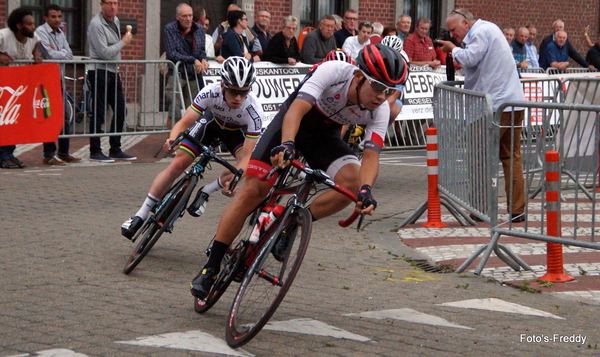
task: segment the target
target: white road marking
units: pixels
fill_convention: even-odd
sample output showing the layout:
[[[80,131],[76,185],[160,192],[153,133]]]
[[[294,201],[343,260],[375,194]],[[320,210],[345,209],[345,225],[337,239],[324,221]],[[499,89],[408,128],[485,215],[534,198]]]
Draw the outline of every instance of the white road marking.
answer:
[[[136,340],[130,341],[118,341],[114,343],[142,346],[158,347],[179,349],[212,353],[231,356],[253,357],[253,355],[241,349],[234,350],[227,345],[226,342],[207,333],[197,330],[194,330],[181,333],[171,333],[137,338]]]
[[[37,351],[35,355],[23,354],[8,356],[6,357],[88,357],[87,355],[75,352],[71,350],[67,349],[51,349],[49,350]]]
[[[487,299],[473,299],[461,301],[439,304],[437,305],[461,308],[476,309],[508,313],[519,314],[533,316],[552,318],[557,319],[565,319],[550,313],[525,306],[508,302],[494,298],[489,298]]]
[[[383,320],[381,319],[392,319],[416,323],[436,326],[457,328],[466,329],[472,329],[472,328],[452,323],[440,317],[423,313],[409,308],[404,308],[400,309],[396,309],[377,311],[358,313],[345,314],[342,316],[353,316]]]
[[[285,321],[270,322],[265,325],[264,330],[279,331],[304,334],[307,335],[323,336],[341,339],[353,340],[361,342],[367,342],[372,340],[369,338],[349,332],[313,319],[304,318],[302,319],[297,319]]]

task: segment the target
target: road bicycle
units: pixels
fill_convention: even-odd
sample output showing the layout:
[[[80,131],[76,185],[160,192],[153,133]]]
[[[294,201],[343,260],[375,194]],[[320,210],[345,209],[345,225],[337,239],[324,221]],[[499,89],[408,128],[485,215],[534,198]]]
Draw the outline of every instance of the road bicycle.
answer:
[[[133,243],[139,239],[123,270],[124,274],[129,274],[139,264],[152,248],[164,232],[172,233],[176,221],[184,215],[190,198],[198,182],[199,178],[203,178],[203,174],[207,168],[210,169],[211,160],[223,166],[233,173],[234,177],[230,183],[229,190],[233,191],[243,174],[244,170],[236,168],[215,153],[215,148],[221,143],[217,139],[209,148],[198,141],[186,130],[178,136],[171,146],[171,150],[178,145],[185,139],[196,145],[201,152],[181,178],[175,182],[162,200],[156,205],[152,216],[148,218],[132,239]]]
[[[220,298],[233,280],[240,283],[229,314],[226,336],[227,343],[234,348],[244,345],[257,335],[275,312],[288,291],[300,267],[307,249],[312,229],[312,219],[306,204],[318,193],[329,188],[336,190],[355,202],[357,198],[355,194],[337,184],[322,170],[314,170],[297,160],[293,160],[290,165],[280,173],[269,193],[259,206],[248,217],[242,229],[228,250],[222,262],[220,271],[213,286],[206,299],[195,298],[195,311],[202,314],[209,310]],[[343,227],[348,227],[359,215],[354,212],[348,219],[338,222]],[[258,233],[258,240],[253,243],[253,232]],[[286,196],[290,196],[284,206],[280,204]],[[320,183],[326,187],[316,186]]]
[[[92,94],[87,84],[86,78],[85,76],[76,78],[65,76],[65,80],[73,81],[76,85],[78,81],[83,81],[81,101],[77,102],[75,100],[68,91],[64,91],[66,99],[65,112],[66,110],[65,117],[69,122],[69,124],[73,124],[73,121],[80,123],[86,118],[92,118],[93,114],[92,105]]]

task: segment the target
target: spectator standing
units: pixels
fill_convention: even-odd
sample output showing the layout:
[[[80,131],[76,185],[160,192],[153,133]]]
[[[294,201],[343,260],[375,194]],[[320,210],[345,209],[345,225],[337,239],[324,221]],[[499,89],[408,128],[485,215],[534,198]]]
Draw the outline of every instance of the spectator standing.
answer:
[[[597,69],[600,69],[600,37],[597,42],[594,45],[594,46],[589,49],[586,56],[586,61],[587,61]]]
[[[539,67],[538,53],[534,42],[537,34],[537,29],[532,25],[530,24],[526,26],[529,32],[528,39],[525,45],[527,53],[527,58],[529,63],[529,67],[534,68]]]
[[[204,29],[205,43],[205,51],[206,59],[214,59],[215,56],[214,45],[212,38],[208,31],[209,31],[210,21],[206,15],[206,10],[200,5],[196,5],[193,10],[194,16],[193,21],[197,24]]]
[[[433,68],[437,68],[440,67],[441,63],[436,57],[436,53],[434,48],[432,39],[427,35],[431,25],[431,20],[425,17],[422,17],[417,20],[415,32],[406,37],[403,47],[404,50],[408,56],[411,64],[418,65],[428,65]]]
[[[304,63],[310,64],[314,64],[322,62],[324,57],[332,50],[337,49],[335,37],[333,36],[335,25],[335,21],[332,15],[323,15],[319,24],[319,28],[308,33],[304,39],[302,47],[302,56]]]
[[[398,31],[393,27],[385,27],[382,34],[382,38],[384,38],[388,36],[395,36],[399,37],[398,35]]]
[[[271,15],[269,11],[265,8],[260,8],[257,12],[255,16],[255,24],[252,28],[256,37],[260,43],[262,50],[262,55],[258,57],[263,60],[265,52],[267,51],[268,45],[272,37],[272,35],[268,28],[270,24],[271,19]]]
[[[384,28],[383,24],[379,22],[375,22],[371,25],[373,25],[373,32],[370,37],[370,43],[373,44],[380,43],[382,39],[382,35]]]
[[[245,12],[241,11],[230,11],[228,17],[229,30],[226,31],[223,36],[223,44],[221,50],[221,56],[226,59],[232,56],[236,56],[243,57],[249,60],[259,61],[261,59],[257,56],[253,57],[249,50],[251,49],[248,37],[243,36],[243,31],[248,29],[248,20]]]
[[[239,11],[242,9],[238,5],[234,4],[230,4],[227,9],[226,18],[225,22],[220,23],[214,31],[212,36],[215,49],[215,54],[217,57],[220,56],[220,52],[222,44],[223,39],[221,38],[226,31],[229,26],[227,21],[228,16],[231,11]],[[222,58],[217,62],[221,63],[224,62]]]
[[[410,31],[412,23],[412,19],[409,15],[405,14],[403,14],[398,17],[396,24],[397,35],[402,41],[406,41],[405,40],[410,33]],[[383,36],[387,36],[387,34]]]
[[[180,3],[176,8],[176,20],[165,25],[164,32],[164,40],[166,52],[166,58],[174,63],[181,62],[178,73],[180,85],[183,93],[184,103],[185,108],[181,108],[181,102],[178,97],[172,103],[175,83],[173,70],[169,68],[169,76],[166,87],[167,94],[167,101],[169,105],[169,115],[173,114],[175,121],[181,120],[182,112],[188,107],[197,94],[204,86],[202,72],[209,67],[206,56],[205,49],[205,45],[206,35],[204,31],[204,27],[199,25],[193,21],[193,12],[192,7],[184,3]],[[167,119],[167,126],[171,128],[171,117]]]
[[[335,20],[335,31],[342,29],[343,25],[343,18],[336,14],[332,14]]]
[[[39,47],[41,57],[45,59],[58,60],[69,60],[73,59],[73,55],[65,35],[61,29],[62,15],[62,10],[58,5],[52,4],[46,7],[44,11],[44,17],[45,23],[37,28],[35,33],[40,39]],[[67,163],[76,163],[81,161],[81,158],[74,157],[69,154],[70,142],[70,138],[58,138],[58,157],[57,154],[57,146],[55,142],[43,143],[43,163],[49,165],[64,165]],[[71,134],[71,129],[67,111],[65,111],[65,118],[61,134]],[[68,105],[65,97],[65,107]]]
[[[550,67],[557,68],[560,72],[565,72],[569,65],[569,56],[567,50],[566,44],[567,38],[567,33],[561,30],[556,32],[554,36],[554,41],[552,42],[546,47],[544,56]]]
[[[275,63],[279,63],[293,65],[301,61],[301,58],[296,37],[295,37],[299,24],[298,18],[292,16],[288,16],[283,19],[283,29],[272,37],[268,45],[265,55],[265,60]]]
[[[515,36],[515,31],[512,27],[508,27],[503,30],[504,37],[505,37],[507,42],[510,44],[514,38]]]
[[[565,31],[565,26],[563,20],[557,19],[553,24],[553,33],[545,38],[540,45],[539,56],[539,64],[541,68],[547,69],[550,65],[550,63],[545,56],[546,52],[546,48],[549,44],[555,40],[555,36],[558,31]],[[571,58],[577,63],[583,67],[586,67],[593,71],[593,67],[580,55],[570,43],[568,39],[567,39],[565,44],[568,55]]]
[[[519,27],[516,33],[516,36],[511,43],[511,48],[517,69],[526,69],[529,67],[529,63],[527,55],[526,43],[528,42],[529,34],[529,30],[525,27]]]
[[[358,54],[363,47],[370,44],[370,39],[373,28],[372,24],[367,22],[363,22],[359,24],[358,31],[358,35],[348,37],[345,41],[343,45],[342,49],[347,52],[352,60],[354,60],[357,58]]]
[[[36,64],[42,62],[42,58],[39,54],[38,38],[35,34],[35,24],[32,11],[20,7],[12,11],[9,15],[7,22],[8,28],[0,29],[0,66],[8,66],[13,60],[26,59],[33,59]],[[17,145],[8,145],[6,146],[0,146],[0,168],[12,169],[23,168],[27,166],[13,155]]]
[[[126,114],[126,104],[121,81],[118,71],[118,65],[98,63],[89,65],[88,76],[93,102],[93,114],[91,122],[91,133],[103,133],[102,127],[105,123],[106,107],[110,106],[113,113],[109,131],[115,133],[122,132]],[[115,0],[101,0],[101,12],[92,19],[88,27],[87,39],[89,44],[90,59],[94,61],[121,61],[121,50],[132,42],[132,34],[128,32],[121,39],[120,28],[120,22],[117,16],[119,1]],[[137,160],[135,156],[128,155],[121,150],[121,135],[116,135],[109,138],[110,148],[108,157],[102,153],[101,140],[98,136],[90,137],[90,161],[105,162],[113,162],[117,159],[122,160]]]
[[[353,9],[348,9],[345,13],[343,17],[343,25],[341,29],[336,31],[334,34],[335,39],[337,48],[341,48],[348,37],[352,36],[356,36],[358,33],[357,29],[358,19],[358,12]]]
[[[458,47],[452,42],[439,40],[445,53],[452,53],[453,59],[462,66],[465,74],[464,88],[481,92],[489,93],[492,98],[494,112],[502,103],[514,101],[524,101],[525,97],[513,59],[510,48],[499,27],[492,23],[480,19],[476,20],[470,12],[462,9],[452,11],[446,22],[447,27],[455,43],[462,43],[464,48]],[[524,222],[525,196],[524,181],[520,148],[521,128],[524,118],[524,110],[520,108],[514,108],[514,112],[508,111],[502,112],[500,135],[500,148],[499,153],[507,183],[505,187],[506,196],[508,200],[507,208],[513,222]]]

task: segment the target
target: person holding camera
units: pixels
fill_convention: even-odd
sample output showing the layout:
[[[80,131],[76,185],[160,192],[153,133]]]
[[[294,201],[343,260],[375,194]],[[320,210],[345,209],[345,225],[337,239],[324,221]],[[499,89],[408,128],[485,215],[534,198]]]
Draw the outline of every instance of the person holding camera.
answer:
[[[462,47],[456,46],[453,42],[440,40],[444,52],[451,53],[455,62],[463,66],[465,78],[463,88],[480,92],[489,93],[493,102],[493,110],[497,111],[500,105],[507,102],[524,101],[525,97],[510,47],[499,27],[490,22],[475,18],[469,11],[462,9],[452,11],[446,22],[447,28],[454,42],[460,43]],[[508,107],[502,114],[500,125],[500,147],[499,154],[506,180],[505,190],[508,201],[507,207],[513,223],[525,221],[525,190],[520,145],[520,139],[525,112],[524,108],[518,108]]]

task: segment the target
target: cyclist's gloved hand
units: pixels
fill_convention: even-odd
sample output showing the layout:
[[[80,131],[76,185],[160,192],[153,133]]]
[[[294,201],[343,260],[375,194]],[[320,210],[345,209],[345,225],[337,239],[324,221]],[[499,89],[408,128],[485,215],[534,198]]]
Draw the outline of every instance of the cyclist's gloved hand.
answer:
[[[280,165],[286,162],[294,159],[295,151],[295,145],[293,141],[287,141],[275,147],[271,151],[271,160],[273,165]]]
[[[372,210],[369,212],[363,212],[366,213],[372,214],[372,211],[376,209],[377,205],[377,202],[373,196],[371,192],[371,186],[366,184],[359,189],[359,190],[357,198],[358,198],[358,202],[362,203],[361,208],[363,211],[371,206],[373,206]]]

